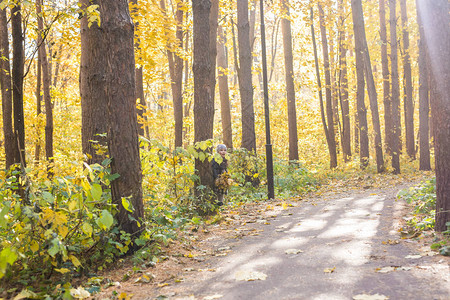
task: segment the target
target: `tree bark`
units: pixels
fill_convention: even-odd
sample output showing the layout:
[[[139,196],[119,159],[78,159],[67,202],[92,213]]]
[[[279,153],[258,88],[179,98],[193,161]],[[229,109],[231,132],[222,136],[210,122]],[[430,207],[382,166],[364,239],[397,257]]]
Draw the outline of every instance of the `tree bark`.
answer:
[[[347,60],[346,58],[347,48],[345,41],[346,40],[345,25],[345,11],[344,4],[343,0],[338,1],[339,9],[339,24],[338,28],[339,42],[339,77],[338,81],[339,93],[339,97],[342,115],[342,135],[341,139],[344,161],[344,162],[348,162],[352,156],[351,149],[351,139],[350,116],[349,102],[348,99],[349,95],[348,91]]]
[[[219,4],[219,0],[211,0],[211,7],[209,19],[210,25],[210,46],[209,44],[210,60],[211,65],[210,68],[210,84],[212,101],[214,102],[215,97],[216,75],[216,70],[217,48],[217,34],[218,24]]]
[[[411,66],[410,56],[408,22],[406,0],[400,0],[401,14],[402,26],[403,50],[403,54],[402,61],[403,59],[404,87],[405,88],[404,95],[404,103],[405,125],[406,151],[410,159],[415,159],[415,151],[414,128],[414,115],[413,92]]]
[[[392,96],[391,100],[392,108],[392,129],[393,127],[392,145],[391,149],[392,153],[392,165],[394,174],[400,174],[400,147],[401,139],[400,108],[399,83],[398,66],[397,43],[397,30],[396,26],[397,22],[396,17],[396,0],[389,0],[390,16],[390,33],[391,55],[391,90]]]
[[[385,5],[386,0],[379,0],[379,10],[380,28],[381,50],[382,75],[383,79],[383,100],[384,110],[385,132],[385,136],[386,152],[391,156],[392,138],[393,131],[392,124],[392,107],[390,93],[390,82],[389,65],[387,47],[388,44],[387,39],[386,18],[386,14]]]
[[[419,8],[420,0],[416,0],[417,20],[419,27],[419,58],[418,62],[419,66],[419,140],[420,144],[419,155],[420,155],[419,162],[419,170],[431,170],[430,157],[429,134],[429,87],[428,82],[429,74],[427,62],[427,55],[426,44],[423,21],[421,15],[421,11]]]
[[[111,167],[112,173],[118,173],[121,177],[111,182],[111,190],[112,202],[118,205],[119,210],[117,218],[120,227],[127,233],[138,235],[143,229],[142,220],[144,216],[142,193],[142,176],[138,142],[138,131],[135,100],[135,67],[134,44],[134,25],[129,12],[128,0],[100,0],[100,13],[102,17],[102,45],[108,45],[104,53],[106,64],[106,75],[104,87],[109,117],[109,128],[108,150],[112,160]],[[133,207],[133,213],[128,212],[123,205],[123,198],[127,198]]]
[[[447,230],[446,222],[450,222],[450,105],[450,26],[449,28],[450,19],[449,14],[450,6],[447,0],[438,0],[428,1],[418,0],[418,7],[422,19],[428,21],[423,23],[431,65],[430,71],[432,79],[432,84],[431,88],[434,92],[430,99],[432,118],[435,140],[435,161],[436,183],[436,214],[435,231],[443,231]]]
[[[233,149],[232,135],[231,112],[228,87],[228,78],[227,74],[228,70],[228,64],[226,52],[225,41],[225,35],[222,27],[219,27],[219,35],[217,49],[218,78],[219,84],[219,88],[221,108],[222,133],[223,137],[223,141],[227,148]]]
[[[86,158],[88,164],[101,163],[105,157],[101,154],[97,154],[99,150],[107,148],[107,141],[108,121],[105,115],[105,110],[107,106],[106,97],[106,93],[104,89],[106,77],[106,58],[104,54],[106,50],[109,46],[103,44],[102,36],[102,32],[97,23],[93,23],[89,28],[87,17],[83,16],[81,19],[81,49],[80,72],[80,90],[82,113],[82,150]],[[83,10],[92,5],[98,5],[100,0],[80,0],[80,5]]]
[[[296,111],[295,94],[294,77],[293,64],[292,41],[291,24],[290,19],[289,4],[289,0],[282,0],[282,4],[283,12],[285,15],[281,22],[283,38],[283,44],[285,68],[285,77],[286,83],[288,118],[289,142],[289,161],[296,161],[299,159],[298,154],[298,141],[297,122]]]
[[[42,0],[36,0],[36,11],[38,23],[38,43],[39,47],[38,52],[41,61],[42,73],[42,78],[44,97],[45,113],[46,117],[45,134],[45,147],[46,157],[48,165],[47,168],[48,176],[51,177],[54,175],[53,162],[53,114],[52,101],[50,93],[51,77],[49,72],[46,48],[45,46],[44,33],[43,21],[42,12]]]
[[[368,134],[367,111],[364,99],[365,95],[364,58],[364,52],[363,31],[360,29],[365,27],[361,24],[362,16],[358,16],[358,14],[362,14],[362,10],[355,10],[356,0],[352,0],[351,4],[352,6],[352,12],[354,33],[356,65],[357,85],[357,107],[360,142],[360,160],[361,168],[364,169],[368,166],[369,160],[369,145]]]
[[[36,114],[38,121],[40,117],[40,116],[42,112],[41,103],[42,99],[41,94],[42,71],[41,62],[39,55],[38,56],[37,65],[36,70],[37,68],[36,85]],[[35,143],[35,150],[34,161],[35,167],[39,165],[40,156],[41,142],[41,134],[39,126],[37,126],[37,135]],[[38,40],[37,39],[37,44],[39,44]]]
[[[193,52],[194,56],[193,60],[194,88],[194,142],[199,142],[214,138],[213,137],[214,103],[211,93],[210,80],[211,69],[209,46],[210,48],[210,30],[209,19],[211,4],[211,0],[192,0],[193,18]],[[211,169],[209,161],[206,159],[202,161],[196,158],[195,167],[198,172],[200,181],[199,184],[212,188],[214,183]]]
[[[4,58],[0,60],[0,77],[2,101],[3,130],[5,141],[4,145],[5,151],[5,168],[7,169],[16,162],[17,144],[13,127],[13,108],[11,82],[9,46],[8,34],[7,15],[6,8],[1,10],[0,11],[0,37],[1,57]]]
[[[252,72],[252,56],[250,47],[249,32],[248,4],[248,0],[241,0],[237,2],[238,25],[239,59],[240,64],[239,79],[239,87],[241,98],[242,124],[242,147],[247,149],[249,151],[256,151],[255,120],[254,114],[253,99]]]
[[[24,41],[22,29],[21,5],[17,3],[11,10],[11,21],[13,44],[13,55],[12,78],[12,88],[13,104],[14,120],[15,142],[18,145],[15,157],[15,162],[20,163],[24,167],[26,166],[25,149],[25,127],[24,118],[23,95],[24,64]]]
[[[372,115],[372,121],[374,133],[374,141],[376,156],[377,170],[378,174],[384,171],[384,162],[382,148],[381,133],[378,108],[378,102],[376,88],[373,76],[370,57],[365,31],[364,18],[361,0],[352,0],[351,4],[352,6],[352,13],[354,26],[356,51],[357,53],[361,52],[362,57],[356,56],[363,60],[364,70],[365,77],[367,84],[369,98]],[[357,66],[361,63],[357,61]]]
[[[331,80],[329,58],[327,38],[326,29],[324,21],[324,12],[321,4],[318,5],[319,11],[320,29],[321,35],[323,56],[324,62],[325,75],[326,105],[326,110],[328,134],[330,138],[329,151],[330,149],[330,167],[333,168],[337,167],[337,162],[336,145],[334,125],[333,114],[332,100],[331,85]]]

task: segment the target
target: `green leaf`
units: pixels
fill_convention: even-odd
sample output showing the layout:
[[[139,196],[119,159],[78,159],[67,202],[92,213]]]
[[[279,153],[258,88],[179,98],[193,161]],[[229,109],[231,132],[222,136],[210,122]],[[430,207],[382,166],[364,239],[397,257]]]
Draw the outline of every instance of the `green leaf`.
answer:
[[[199,160],[202,162],[206,159],[206,156],[204,152],[199,152],[198,155]]]
[[[122,198],[122,204],[125,210],[126,210],[132,213],[133,211],[133,207],[129,200],[127,199],[129,198],[123,197]]]
[[[52,194],[48,192],[44,191],[42,194],[43,199],[47,202],[50,203],[54,203],[54,198]]]
[[[103,210],[100,217],[97,221],[97,223],[99,226],[101,228],[105,230],[109,229],[113,224],[113,218],[110,212],[106,210]]]
[[[102,187],[98,184],[93,184],[91,187],[91,194],[94,200],[99,201],[101,199],[102,193]]]
[[[82,231],[86,234],[90,236],[92,235],[93,230],[92,226],[88,223],[84,223],[82,226]]]

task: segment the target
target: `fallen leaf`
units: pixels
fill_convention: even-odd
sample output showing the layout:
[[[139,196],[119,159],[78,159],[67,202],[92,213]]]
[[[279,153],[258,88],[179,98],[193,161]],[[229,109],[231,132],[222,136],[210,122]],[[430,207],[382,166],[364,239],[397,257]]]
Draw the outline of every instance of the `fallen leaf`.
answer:
[[[328,268],[324,269],[324,273],[333,273],[335,271],[336,267],[332,267],[334,268]]]
[[[405,258],[410,259],[418,259],[422,257],[421,255],[408,255],[406,256],[405,257]]]
[[[169,283],[161,283],[156,286],[160,287],[169,286]]]
[[[288,249],[284,251],[286,252],[284,253],[289,254],[297,254],[305,252],[299,249]]]
[[[223,295],[219,294],[214,294],[216,295],[207,296],[202,299],[205,300],[210,300],[219,299],[223,297]]]
[[[387,244],[392,245],[398,244],[400,242],[397,240],[390,240],[390,239],[387,241],[383,241],[382,244],[387,245]]]
[[[388,267],[378,268],[377,267],[376,272],[381,273],[388,273],[394,271],[395,271],[396,268],[391,266]]]
[[[239,271],[235,273],[235,279],[238,281],[249,281],[262,280],[266,280],[267,276],[267,275],[261,272],[254,271],[250,271],[242,270],[244,271]]]
[[[361,294],[359,295],[353,296],[353,300],[386,300],[390,298],[388,297],[383,295],[377,294],[373,295]]]
[[[403,267],[398,267],[397,270],[399,270],[408,271],[412,269],[412,267],[405,267],[401,266]]]

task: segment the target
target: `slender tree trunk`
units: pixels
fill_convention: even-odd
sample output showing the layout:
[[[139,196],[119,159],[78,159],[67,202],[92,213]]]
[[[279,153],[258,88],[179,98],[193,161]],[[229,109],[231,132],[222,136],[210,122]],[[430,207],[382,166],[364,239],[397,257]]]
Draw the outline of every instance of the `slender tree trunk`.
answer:
[[[320,104],[321,118],[327,143],[330,156],[330,167],[333,168],[332,163],[332,148],[330,145],[333,141],[331,140],[327,123],[325,116],[325,111],[323,103],[323,99],[322,86],[320,76],[320,72],[318,58],[317,47],[316,43],[314,25],[314,20],[313,9],[311,6],[310,10],[311,30],[312,39],[315,64],[316,74],[318,85],[319,102]]]
[[[239,77],[239,87],[241,98],[242,124],[242,147],[250,151],[256,151],[255,120],[254,114],[253,99],[252,72],[252,56],[250,47],[249,32],[248,5],[248,0],[241,0],[237,2],[238,25],[239,57],[240,66]]]
[[[45,147],[46,157],[48,164],[48,176],[50,177],[54,176],[53,163],[53,114],[52,101],[50,93],[51,77],[49,72],[46,48],[45,45],[45,40],[43,40],[44,33],[42,13],[42,0],[36,0],[36,10],[38,21],[38,41],[39,49],[38,51],[41,62],[42,70],[42,79],[44,96],[45,112],[46,116],[45,135]]]
[[[225,35],[222,27],[219,27],[219,35],[217,49],[218,78],[219,84],[219,88],[221,107],[221,116],[222,124],[223,142],[228,148],[233,149],[232,136],[231,111],[229,95],[228,82],[228,78],[227,74],[228,70],[228,64],[226,52],[225,41]]]
[[[351,4],[352,6],[352,13],[354,25],[356,52],[362,51],[362,57],[359,58],[363,60],[365,79],[366,79],[372,115],[372,119],[374,134],[374,142],[376,154],[377,172],[380,173],[384,171],[384,162],[382,148],[381,133],[378,108],[378,102],[376,88],[373,76],[370,57],[365,31],[364,18],[361,0],[352,0]],[[356,63],[359,65],[360,61]]]
[[[421,15],[422,12],[419,8],[420,0],[416,0],[417,20],[419,27],[419,33],[420,37],[419,42],[419,62],[418,60],[419,68],[419,125],[420,157],[419,161],[420,165],[419,170],[431,170],[430,158],[429,135],[429,87],[428,82],[429,74],[427,62],[427,55],[426,44],[423,21]]]
[[[134,44],[134,25],[129,13],[128,0],[100,0],[100,13],[102,17],[102,43],[108,46],[104,54],[106,61],[106,75],[104,88],[106,95],[109,118],[109,132],[108,148],[111,159],[112,157],[111,169],[113,173],[118,173],[121,177],[111,182],[111,190],[112,202],[118,206],[119,212],[117,217],[119,225],[125,232],[138,236],[143,229],[142,220],[144,216],[142,193],[142,176],[138,142],[138,131],[135,100],[135,67]],[[128,212],[123,205],[123,198],[127,198],[133,207],[133,213]],[[135,245],[131,250],[137,250]]]
[[[104,54],[109,46],[103,44],[102,35],[102,31],[96,22],[88,26],[88,18],[84,15],[81,20],[81,49],[80,72],[80,90],[82,113],[82,149],[83,153],[86,157],[88,164],[100,163],[105,159],[104,155],[97,154],[99,149],[105,150],[107,146],[107,142],[108,122],[105,118],[105,110],[107,106],[105,88],[98,88],[105,86],[106,75],[106,58]],[[80,0],[80,5],[82,9],[86,9],[90,5],[98,5],[100,0]]]
[[[42,82],[41,75],[42,71],[41,62],[39,55],[38,56],[37,66],[36,87],[36,113],[38,121],[39,123],[40,116],[42,112],[41,105],[42,98],[41,95],[41,80]],[[40,156],[41,142],[41,132],[39,126],[35,126],[37,127],[37,135],[35,143],[35,150],[34,161],[35,167],[39,165]],[[37,44],[39,44],[39,42],[37,39]]]
[[[134,22],[135,26],[135,46],[136,60],[137,64],[135,72],[136,76],[136,99],[138,122],[138,129],[139,135],[143,136],[145,135],[146,119],[145,113],[146,111],[146,105],[144,92],[143,77],[143,73],[141,52],[140,43],[139,30],[139,26],[138,21]],[[132,7],[131,11],[133,18],[137,18],[139,11],[138,4],[138,0],[130,0]]]
[[[193,65],[194,83],[194,134],[195,132],[194,142],[201,142],[213,138],[214,102],[211,94],[210,79],[211,69],[209,46],[210,48],[210,30],[209,19],[211,4],[211,0],[192,0],[193,20],[193,39],[194,43],[193,47],[194,59]],[[198,172],[200,180],[199,184],[212,188],[214,183],[210,164],[208,160],[201,161],[197,158],[195,162],[195,167]]]
[[[400,107],[399,84],[398,66],[397,45],[397,30],[396,26],[397,22],[396,17],[396,0],[389,0],[390,16],[390,27],[391,61],[391,87],[392,96],[391,100],[392,108],[392,126],[393,130],[392,145],[391,149],[392,153],[392,165],[395,174],[400,174],[400,146],[401,140]]]
[[[450,29],[449,25],[450,21],[449,13],[450,7],[448,0],[438,0],[428,1],[418,0],[418,7],[422,19],[428,21],[423,23],[431,65],[430,71],[432,79],[432,84],[431,89],[435,91],[430,99],[432,118],[435,140],[435,161],[436,183],[436,216],[435,231],[443,231],[447,230],[447,222],[450,222],[450,105]]]
[[[326,103],[326,110],[328,130],[328,134],[330,137],[330,142],[329,146],[330,150],[330,167],[333,168],[337,167],[337,161],[336,146],[334,125],[332,104],[331,81],[328,47],[326,29],[324,21],[324,12],[322,7],[319,3],[319,12],[320,28],[322,43],[322,48],[324,61],[325,77]]]
[[[211,0],[211,9],[209,18],[210,26],[210,44],[209,48],[210,56],[210,64],[211,62],[210,71],[210,84],[212,101],[214,102],[215,97],[216,75],[216,70],[217,48],[217,34],[218,24],[219,4],[219,0]]]
[[[348,88],[347,63],[346,54],[347,52],[345,26],[345,11],[344,4],[343,0],[339,0],[339,24],[338,28],[339,42],[339,81],[339,98],[341,107],[342,115],[342,136],[341,138],[344,162],[348,162],[352,156],[351,151],[351,142],[350,113],[348,97],[349,97]]]
[[[410,159],[415,159],[415,151],[414,128],[414,115],[413,92],[411,69],[409,42],[408,20],[407,13],[406,0],[400,0],[402,27],[403,46],[404,50],[403,59],[404,87],[405,87],[404,98],[405,127],[406,149],[408,155]]]
[[[393,131],[392,124],[392,107],[390,93],[390,82],[389,65],[387,47],[388,43],[387,40],[386,17],[385,4],[386,0],[379,0],[379,9],[380,27],[381,49],[382,76],[383,78],[383,98],[384,110],[385,132],[385,136],[386,152],[391,156],[392,138]]]
[[[291,23],[289,19],[290,15],[289,10],[289,0],[282,0],[283,11],[286,16],[282,20],[283,48],[284,52],[285,72],[287,99],[288,118],[289,138],[289,161],[298,161],[298,144],[297,121],[296,112],[295,93],[293,63],[292,42]]]
[[[13,103],[14,121],[15,141],[18,146],[15,157],[15,163],[21,163],[24,168],[26,166],[25,147],[25,129],[24,118],[23,95],[24,64],[24,41],[22,29],[22,23],[21,8],[20,4],[16,4],[11,10],[11,21],[13,44],[13,55],[12,78],[12,89]]]
[[[6,8],[1,10],[0,11],[0,39],[1,55],[2,59],[0,61],[0,77],[2,101],[3,130],[5,141],[4,147],[5,149],[5,167],[7,169],[16,162],[17,144],[15,137],[13,126],[13,110],[11,82],[9,46],[8,34],[7,15]]]

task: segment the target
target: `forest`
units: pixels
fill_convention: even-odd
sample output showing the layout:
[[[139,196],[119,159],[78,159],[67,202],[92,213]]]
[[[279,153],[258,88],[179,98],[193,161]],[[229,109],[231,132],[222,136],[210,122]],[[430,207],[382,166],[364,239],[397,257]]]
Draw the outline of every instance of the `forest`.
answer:
[[[450,232],[450,3],[446,0],[270,0],[3,0],[0,4],[0,83],[1,87],[0,186],[0,298],[20,294],[41,299],[71,299],[84,297],[74,296],[71,281],[75,278],[108,269],[118,257],[139,256],[140,260],[158,260],[158,252],[187,227],[219,219],[223,210],[243,203],[300,198],[333,180],[388,175],[398,177],[425,174],[433,186],[433,205],[424,215],[435,232]],[[218,206],[211,162],[229,163],[222,185],[227,191],[223,206]],[[215,151],[218,144],[226,144],[227,154],[223,158]]]

